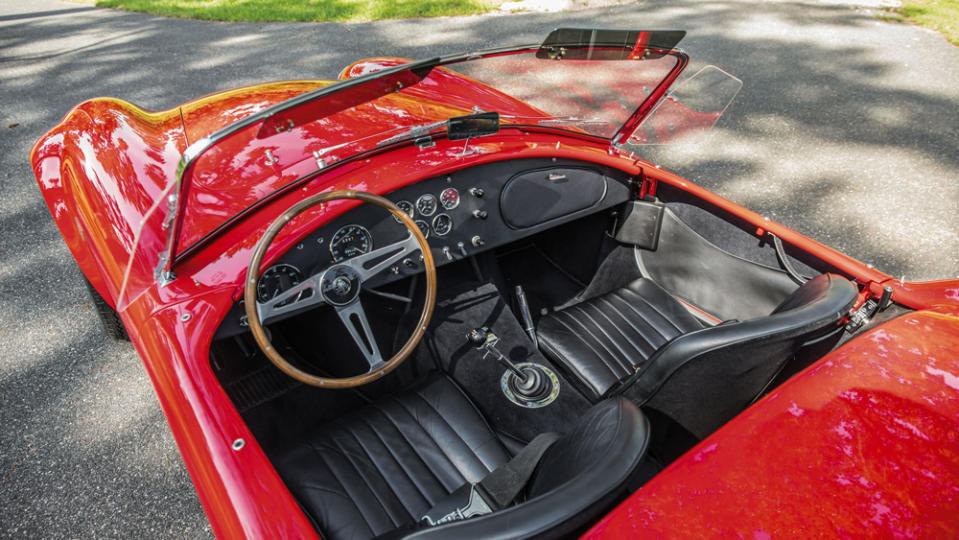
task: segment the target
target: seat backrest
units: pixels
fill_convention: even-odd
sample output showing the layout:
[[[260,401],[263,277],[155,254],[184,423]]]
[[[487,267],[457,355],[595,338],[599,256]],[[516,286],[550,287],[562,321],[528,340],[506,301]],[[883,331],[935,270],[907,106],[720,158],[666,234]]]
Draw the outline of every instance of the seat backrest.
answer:
[[[747,407],[767,386],[800,347],[838,329],[838,324],[855,302],[858,292],[857,287],[841,276],[823,273],[799,287],[768,316],[742,321],[732,321],[679,336],[657,351],[643,370],[637,373],[625,393],[640,404],[645,404],[669,416],[698,437],[705,437]]]
[[[629,482],[639,470],[649,442],[649,423],[637,407],[625,399],[618,397],[604,400],[596,404],[572,426],[571,430],[553,444],[543,456],[528,487],[527,499],[521,503],[483,516],[418,530],[405,538],[420,540],[454,538],[564,538],[597,519],[625,494]]]

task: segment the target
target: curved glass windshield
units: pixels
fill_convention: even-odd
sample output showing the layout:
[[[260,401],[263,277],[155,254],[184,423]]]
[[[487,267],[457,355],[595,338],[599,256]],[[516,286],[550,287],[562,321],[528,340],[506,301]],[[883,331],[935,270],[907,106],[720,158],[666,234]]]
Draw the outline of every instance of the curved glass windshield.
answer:
[[[639,124],[665,95],[688,61],[686,54],[670,48],[683,36],[683,32],[641,32],[559,29],[541,44],[412,62],[400,59],[382,58],[357,62],[343,71],[339,81],[289,96],[278,102],[254,96],[245,104],[232,95],[230,105],[248,116],[204,136],[202,121],[193,124],[185,113],[186,130],[203,137],[188,148],[181,161],[176,185],[171,187],[164,203],[156,206],[158,215],[144,221],[161,221],[169,239],[165,250],[138,246],[130,258],[139,267],[154,266],[156,279],[171,279],[173,265],[239,218],[318,171],[380,148],[445,134],[447,119],[479,113],[497,112],[502,129],[512,126],[564,131],[604,140],[615,145],[646,142],[648,134],[633,138]],[[354,189],[372,189],[358,182]]]
[[[525,49],[471,56],[423,69],[407,69],[301,104],[253,123],[205,150],[192,164],[181,189],[175,253],[179,254],[237,214],[304,175],[373,149],[444,130],[447,119],[479,112],[498,112],[502,126],[517,124],[570,131],[612,140],[665,81],[678,72],[684,56],[670,51],[651,53],[646,49],[630,50],[630,54],[611,57],[542,57],[537,46]],[[343,77],[361,77],[405,65],[401,60],[380,59],[352,65]]]

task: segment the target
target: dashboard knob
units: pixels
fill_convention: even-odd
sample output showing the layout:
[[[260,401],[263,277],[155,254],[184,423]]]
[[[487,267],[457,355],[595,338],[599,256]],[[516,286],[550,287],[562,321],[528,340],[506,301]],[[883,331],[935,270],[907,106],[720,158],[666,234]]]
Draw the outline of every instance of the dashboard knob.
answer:
[[[482,219],[487,219],[488,215],[488,212],[484,210],[480,210],[478,209],[473,211],[473,215],[475,218]]]
[[[480,198],[484,196],[485,192],[482,188],[473,187],[468,190],[469,194],[475,197]]]
[[[485,241],[478,235],[472,237],[471,242],[473,246],[478,247],[485,245]]]

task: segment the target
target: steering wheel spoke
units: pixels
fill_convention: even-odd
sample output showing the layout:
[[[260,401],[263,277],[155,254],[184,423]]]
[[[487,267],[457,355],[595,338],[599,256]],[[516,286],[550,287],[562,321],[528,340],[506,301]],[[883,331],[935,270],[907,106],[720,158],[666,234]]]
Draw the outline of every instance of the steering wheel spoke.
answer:
[[[365,312],[359,299],[345,306],[337,306],[336,311],[356,345],[367,361],[369,365],[368,373],[372,372],[380,367],[385,363],[379,350]]]
[[[279,294],[265,302],[256,301],[256,308],[260,321],[265,324],[281,316],[325,303],[324,297],[320,293],[318,285],[322,278],[322,272],[305,280],[301,283]]]
[[[406,239],[371,251],[365,254],[350,259],[344,263],[352,267],[362,281],[367,280],[420,250],[420,246],[414,234],[410,232]]]

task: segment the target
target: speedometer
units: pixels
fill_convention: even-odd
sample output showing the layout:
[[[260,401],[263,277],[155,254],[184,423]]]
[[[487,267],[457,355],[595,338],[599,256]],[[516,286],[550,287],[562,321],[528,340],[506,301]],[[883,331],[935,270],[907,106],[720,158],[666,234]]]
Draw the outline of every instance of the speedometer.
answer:
[[[340,228],[334,234],[329,245],[330,252],[335,263],[352,258],[362,254],[369,253],[372,249],[372,237],[368,230],[359,225],[351,224]]]

